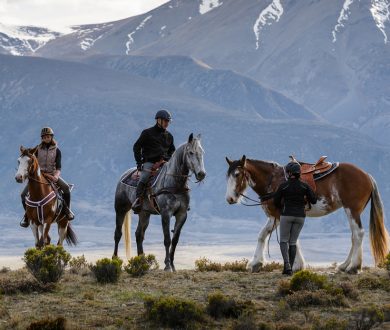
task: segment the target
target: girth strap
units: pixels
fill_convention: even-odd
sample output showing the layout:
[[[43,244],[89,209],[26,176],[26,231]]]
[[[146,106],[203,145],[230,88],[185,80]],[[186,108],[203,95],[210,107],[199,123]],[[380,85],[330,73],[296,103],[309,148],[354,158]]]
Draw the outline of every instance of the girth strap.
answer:
[[[26,205],[33,208],[36,208],[39,222],[43,224],[44,222],[44,218],[43,207],[51,201],[56,197],[56,193],[53,191],[46,196],[46,197],[39,201],[33,201],[26,197]]]

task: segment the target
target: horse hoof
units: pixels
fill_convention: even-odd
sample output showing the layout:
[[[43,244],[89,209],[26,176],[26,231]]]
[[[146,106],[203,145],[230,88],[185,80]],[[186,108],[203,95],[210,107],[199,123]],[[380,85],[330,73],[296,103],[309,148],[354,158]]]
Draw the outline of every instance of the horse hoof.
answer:
[[[164,269],[164,271],[169,272],[173,271],[172,270],[170,266],[166,266]]]
[[[345,272],[349,274],[350,274],[354,275],[358,273],[358,268],[356,267],[350,267],[348,268],[347,268]]]
[[[260,271],[263,266],[263,264],[261,263],[257,263],[255,264],[250,267],[250,271],[253,273],[256,273]]]

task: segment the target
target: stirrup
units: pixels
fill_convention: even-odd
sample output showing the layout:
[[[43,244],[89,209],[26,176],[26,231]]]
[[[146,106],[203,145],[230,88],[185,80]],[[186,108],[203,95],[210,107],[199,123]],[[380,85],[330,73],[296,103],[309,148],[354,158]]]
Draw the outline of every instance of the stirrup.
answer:
[[[20,226],[24,228],[27,228],[29,226],[29,222],[25,214],[23,218],[20,222]]]
[[[135,215],[136,214],[137,214],[141,212],[142,208],[143,202],[142,198],[137,198],[134,203],[132,207],[132,209]]]

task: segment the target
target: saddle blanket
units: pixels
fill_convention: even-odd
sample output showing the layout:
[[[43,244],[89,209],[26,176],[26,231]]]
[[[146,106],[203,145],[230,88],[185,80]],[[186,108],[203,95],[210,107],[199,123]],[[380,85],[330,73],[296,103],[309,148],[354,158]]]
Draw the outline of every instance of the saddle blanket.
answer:
[[[133,187],[137,187],[139,180],[140,176],[140,172],[135,168],[134,168],[120,181],[124,184]],[[162,170],[158,170],[155,174],[150,177],[148,184],[149,186],[153,186],[155,183],[161,171]]]

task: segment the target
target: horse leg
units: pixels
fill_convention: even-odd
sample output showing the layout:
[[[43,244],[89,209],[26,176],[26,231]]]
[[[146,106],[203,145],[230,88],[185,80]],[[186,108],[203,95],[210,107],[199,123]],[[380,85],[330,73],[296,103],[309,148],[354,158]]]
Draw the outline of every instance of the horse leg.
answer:
[[[174,256],[176,247],[178,243],[182,227],[186,221],[187,217],[187,207],[186,207],[183,212],[177,213],[175,216],[176,220],[175,225],[173,232],[172,242],[170,250],[170,263],[172,271],[175,271],[174,260]]]
[[[170,229],[170,215],[168,214],[162,214],[162,223],[164,238],[164,244],[166,252],[166,256],[164,261],[165,265],[164,271],[171,271],[170,259],[169,250],[171,244]]]
[[[136,232],[137,254],[140,255],[144,253],[143,248],[143,242],[145,234],[145,232],[149,224],[150,216],[150,214],[143,211],[142,210],[139,214],[139,219],[136,231]]]
[[[57,244],[58,246],[62,246],[63,244],[63,242],[66,236],[68,223],[70,222],[66,221],[61,221],[59,222],[58,223],[58,232],[59,238]]]
[[[294,273],[295,272],[301,270],[303,270],[305,267],[305,261],[303,256],[301,252],[301,249],[299,239],[297,242],[297,249],[294,265],[291,265]]]
[[[274,218],[268,218],[266,225],[262,228],[259,234],[257,246],[252,260],[248,263],[247,268],[253,272],[257,272],[262,267],[265,262],[265,258],[264,254],[265,254],[266,241],[269,236],[271,233],[274,227]],[[275,227],[279,224],[278,220],[275,226]]]
[[[357,212],[352,212],[349,208],[344,208],[348,218],[351,230],[351,239],[352,245],[348,256],[344,263],[338,266],[339,271],[345,271],[349,273],[357,273],[358,270],[361,269],[362,259],[362,242],[364,234],[364,231],[362,227],[360,216]]]
[[[115,244],[114,250],[113,257],[117,257],[118,255],[118,248],[122,235],[122,228],[124,220],[126,213],[130,210],[131,204],[130,206],[119,208],[116,207],[116,227],[114,236]]]
[[[50,239],[49,232],[51,225],[51,223],[45,223],[43,226],[43,244],[46,245],[50,244]]]
[[[44,228],[42,224],[39,224],[38,226],[39,234],[39,238],[38,247],[43,247],[44,243],[44,235],[43,237]]]
[[[34,236],[35,240],[35,244],[36,248],[39,248],[39,242],[40,240],[38,226],[33,222],[32,221],[30,227],[31,225],[32,232]]]

